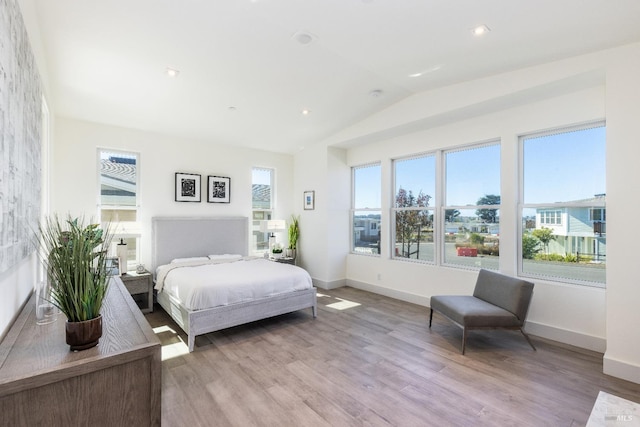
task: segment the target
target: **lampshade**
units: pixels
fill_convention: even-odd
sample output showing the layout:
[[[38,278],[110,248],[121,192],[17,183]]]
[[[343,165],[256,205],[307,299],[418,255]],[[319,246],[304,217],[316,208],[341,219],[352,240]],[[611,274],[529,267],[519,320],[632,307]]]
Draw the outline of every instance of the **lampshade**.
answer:
[[[261,232],[267,232],[271,233],[285,231],[286,227],[286,220],[267,220],[261,221],[260,228]]]
[[[123,238],[136,238],[141,236],[141,225],[139,222],[129,221],[122,221],[111,225],[111,230],[114,237],[118,239]]]

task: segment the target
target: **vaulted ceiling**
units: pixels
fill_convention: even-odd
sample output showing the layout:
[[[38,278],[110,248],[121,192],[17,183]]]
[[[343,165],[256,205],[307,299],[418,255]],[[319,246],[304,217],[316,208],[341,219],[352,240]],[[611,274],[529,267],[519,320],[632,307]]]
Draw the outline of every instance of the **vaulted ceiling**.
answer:
[[[50,99],[58,115],[194,139],[290,153],[321,140],[410,95],[427,90],[633,42],[640,41],[640,0],[167,0],[34,0],[49,77]],[[488,30],[483,36],[474,35],[473,29],[484,24]],[[179,71],[175,78],[167,75],[167,68]]]

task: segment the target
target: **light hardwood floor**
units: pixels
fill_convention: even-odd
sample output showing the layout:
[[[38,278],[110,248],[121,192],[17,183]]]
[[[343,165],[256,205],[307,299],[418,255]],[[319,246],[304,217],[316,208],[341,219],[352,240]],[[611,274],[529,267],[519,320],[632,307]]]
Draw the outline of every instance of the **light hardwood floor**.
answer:
[[[390,426],[584,426],[600,390],[640,403],[640,385],[602,374],[602,354],[579,349],[531,336],[538,350],[534,352],[518,331],[470,331],[465,356],[459,354],[462,331],[435,312],[431,331],[428,327],[428,308],[346,287],[329,291],[318,289],[318,318],[312,319],[310,309],[198,337],[195,352],[165,359],[162,363],[162,425],[167,426]],[[168,350],[185,348],[186,336],[157,304],[154,312],[146,316],[152,327],[160,327],[159,337]]]

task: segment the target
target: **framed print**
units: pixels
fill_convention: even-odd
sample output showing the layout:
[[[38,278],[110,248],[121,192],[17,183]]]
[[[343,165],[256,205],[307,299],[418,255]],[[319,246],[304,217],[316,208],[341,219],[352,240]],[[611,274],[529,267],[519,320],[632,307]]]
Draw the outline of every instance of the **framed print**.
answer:
[[[210,203],[230,203],[230,177],[208,176],[208,182],[207,201]]]
[[[315,207],[315,191],[305,191],[304,194],[304,209],[307,210],[313,210]]]
[[[201,202],[201,174],[177,173],[175,175],[175,201],[182,202]]]

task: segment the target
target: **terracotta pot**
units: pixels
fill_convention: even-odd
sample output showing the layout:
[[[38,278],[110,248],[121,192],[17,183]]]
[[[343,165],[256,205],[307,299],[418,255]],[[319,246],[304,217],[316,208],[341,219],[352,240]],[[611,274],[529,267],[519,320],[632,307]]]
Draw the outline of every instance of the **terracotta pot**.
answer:
[[[66,341],[72,351],[84,350],[96,346],[102,334],[102,317],[100,314],[98,317],[86,321],[76,322],[66,322],[65,328],[66,330]]]

